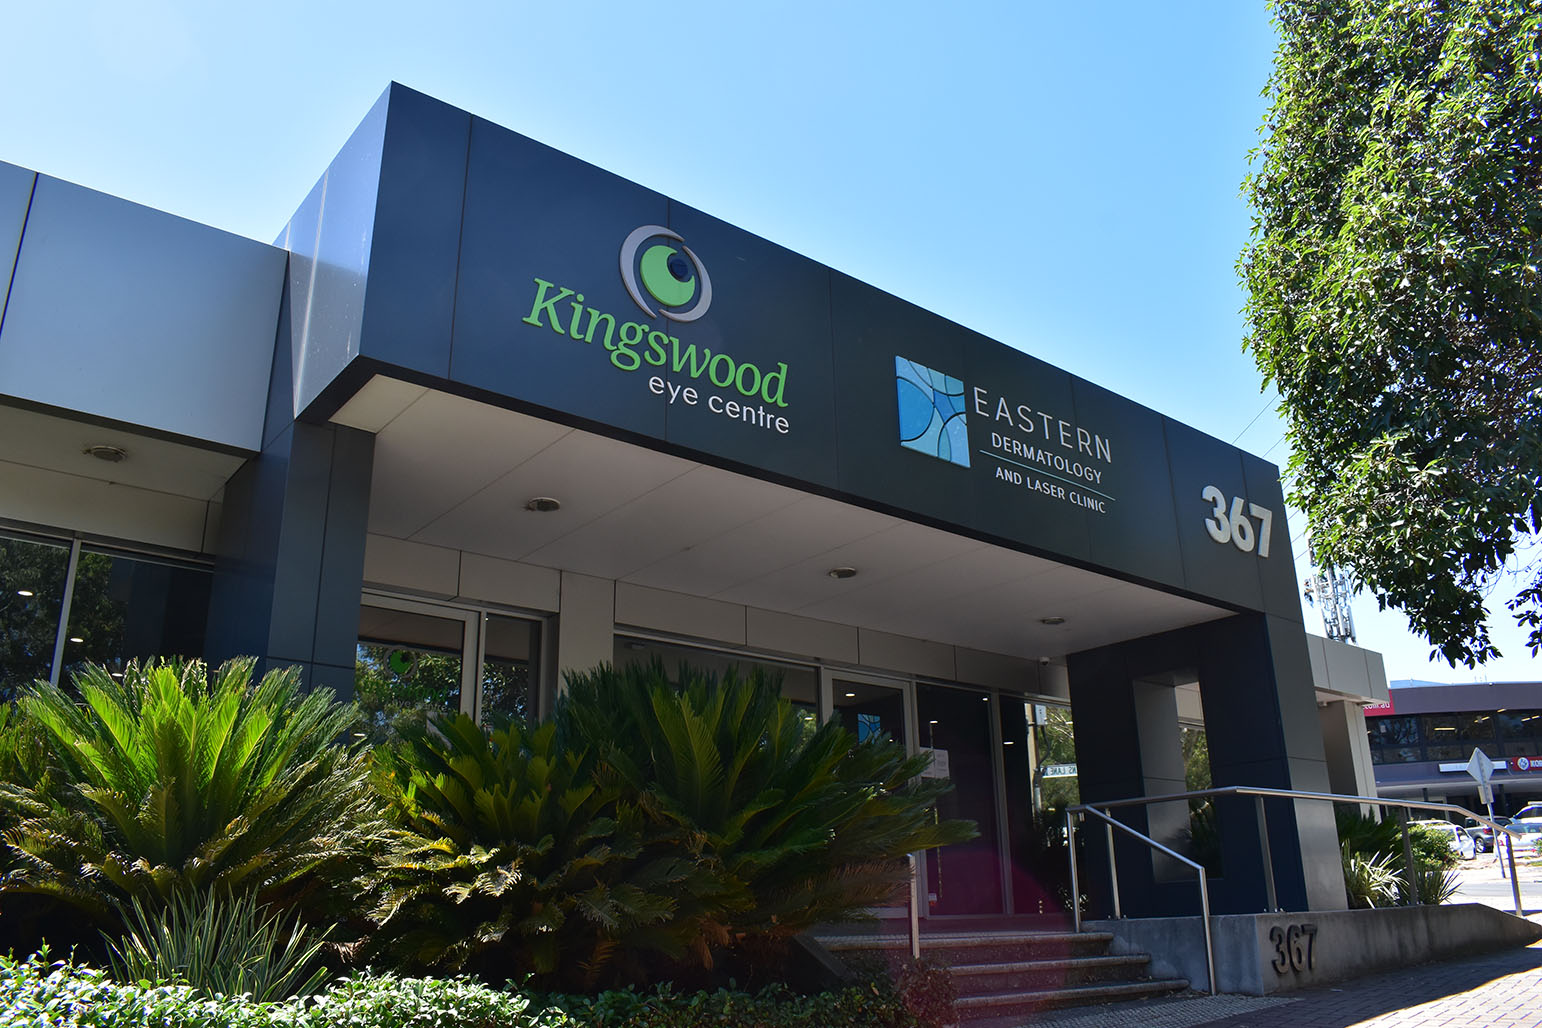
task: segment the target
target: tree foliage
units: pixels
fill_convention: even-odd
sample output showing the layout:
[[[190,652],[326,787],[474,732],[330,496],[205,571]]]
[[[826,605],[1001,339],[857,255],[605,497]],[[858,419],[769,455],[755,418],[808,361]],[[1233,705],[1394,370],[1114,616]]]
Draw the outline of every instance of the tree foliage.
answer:
[[[1244,185],[1256,213],[1253,236],[1238,265],[1248,289],[1249,346],[1262,373],[1278,387],[1293,449],[1291,500],[1307,513],[1315,562],[1351,571],[1385,606],[1399,607],[1448,662],[1474,665],[1498,654],[1485,627],[1487,598],[1521,544],[1542,533],[1542,111],[1542,0],[1273,0],[1280,40],[1256,173]],[[1536,652],[1542,641],[1542,568],[1532,565],[1510,605]]]

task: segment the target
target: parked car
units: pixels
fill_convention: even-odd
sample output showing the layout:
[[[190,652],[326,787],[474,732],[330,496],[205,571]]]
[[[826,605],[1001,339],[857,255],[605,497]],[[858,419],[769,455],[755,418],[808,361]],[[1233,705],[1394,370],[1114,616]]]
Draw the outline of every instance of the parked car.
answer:
[[[1465,818],[1463,828],[1473,840],[1479,852],[1487,853],[1492,852],[1494,844],[1493,831],[1490,827],[1474,818]],[[1491,819],[1501,825],[1510,823],[1510,817],[1497,816]]]
[[[1542,856],[1542,820],[1529,820],[1523,821],[1516,819],[1506,826],[1505,835],[1514,847],[1514,854],[1517,859]],[[1503,855],[1502,847],[1499,855]]]
[[[1440,820],[1419,820],[1410,822],[1410,825],[1422,826],[1428,829],[1437,831],[1446,836],[1452,849],[1463,859],[1473,859],[1476,854],[1476,845],[1470,835],[1453,823]]]
[[[1514,820],[1524,820],[1536,818],[1542,818],[1542,803],[1533,803],[1522,808],[1519,812],[1514,815]]]

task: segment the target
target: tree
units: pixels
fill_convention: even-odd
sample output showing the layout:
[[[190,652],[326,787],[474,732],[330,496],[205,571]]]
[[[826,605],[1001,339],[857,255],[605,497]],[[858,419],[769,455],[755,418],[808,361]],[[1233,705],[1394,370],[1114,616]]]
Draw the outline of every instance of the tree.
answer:
[[[1247,288],[1248,346],[1264,376],[1278,388],[1294,451],[1288,466],[1292,499],[1307,515],[1314,561],[1350,572],[1386,606],[1398,607],[1448,662],[1474,665],[1498,654],[1485,626],[1488,596],[1506,579],[1507,562],[1542,532],[1542,114],[1541,0],[1273,0],[1280,45],[1268,89],[1271,105],[1245,193],[1255,209],[1254,233],[1238,264]],[[1535,653],[1542,644],[1542,566],[1532,563],[1509,605]]]

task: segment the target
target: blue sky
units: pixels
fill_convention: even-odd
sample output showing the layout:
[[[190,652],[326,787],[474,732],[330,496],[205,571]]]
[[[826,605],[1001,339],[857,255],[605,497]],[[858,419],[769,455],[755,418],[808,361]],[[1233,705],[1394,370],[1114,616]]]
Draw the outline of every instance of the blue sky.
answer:
[[[1245,352],[1235,261],[1251,222],[1238,192],[1257,133],[1274,42],[1263,0],[934,3],[887,2],[599,3],[195,3],[178,0],[14,4],[0,50],[0,159],[269,242],[384,87],[392,78],[689,203],[1283,464],[1282,426]],[[1362,596],[1354,608],[1362,644],[1385,653],[1389,677],[1457,681],[1537,678],[1517,632],[1496,624],[1506,659],[1475,674],[1425,662],[1429,647],[1408,634],[1405,621]],[[1299,522],[1291,527],[1301,577],[1307,571]]]

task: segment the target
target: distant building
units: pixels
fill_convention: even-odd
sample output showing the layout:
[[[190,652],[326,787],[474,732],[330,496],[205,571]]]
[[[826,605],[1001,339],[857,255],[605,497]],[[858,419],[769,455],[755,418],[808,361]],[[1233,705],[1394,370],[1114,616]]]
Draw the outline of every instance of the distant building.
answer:
[[[1465,770],[1474,750],[1479,748],[1494,761],[1494,811],[1506,815],[1542,797],[1542,682],[1481,683],[1450,685],[1414,680],[1392,681],[1388,703],[1366,709],[1368,735],[1378,792],[1381,796],[1453,802],[1476,808],[1478,802],[1477,785]]]

